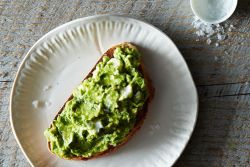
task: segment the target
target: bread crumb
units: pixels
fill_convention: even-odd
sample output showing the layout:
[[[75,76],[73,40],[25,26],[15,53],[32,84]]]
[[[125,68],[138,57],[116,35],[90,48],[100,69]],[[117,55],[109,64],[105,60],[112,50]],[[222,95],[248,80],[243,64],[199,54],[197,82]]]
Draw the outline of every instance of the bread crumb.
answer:
[[[45,106],[48,107],[51,105],[51,102],[47,101],[45,101]]]
[[[33,107],[36,109],[44,107],[49,107],[51,104],[52,103],[48,101],[34,100],[32,102]]]
[[[150,129],[153,130],[159,130],[160,129],[160,125],[158,124],[152,124],[151,126],[150,124]]]
[[[33,99],[32,104],[34,108],[39,108],[41,104],[40,101],[36,100],[34,100]]]
[[[52,86],[50,85],[46,85],[43,89],[43,91],[45,91],[49,90]]]
[[[151,136],[156,133],[156,131],[160,130],[160,126],[157,122],[156,124],[151,124],[149,127],[150,129],[148,133],[150,134],[148,135],[152,135]]]
[[[154,132],[153,131],[149,131],[148,133],[150,136],[154,135]]]

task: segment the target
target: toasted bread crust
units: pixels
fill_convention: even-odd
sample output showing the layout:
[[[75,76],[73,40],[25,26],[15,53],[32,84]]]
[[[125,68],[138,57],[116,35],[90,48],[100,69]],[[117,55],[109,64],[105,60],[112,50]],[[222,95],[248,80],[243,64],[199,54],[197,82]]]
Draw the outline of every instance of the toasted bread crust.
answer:
[[[87,158],[85,157],[78,156],[70,158],[68,159],[77,160],[82,160],[87,161],[85,160],[93,159],[110,154],[110,153],[115,151],[128,142],[133,136],[141,127],[146,117],[147,111],[148,113],[148,108],[149,104],[153,98],[154,93],[154,89],[151,80],[148,75],[145,69],[142,59],[139,68],[139,69],[143,76],[146,82],[147,92],[148,92],[148,96],[144,105],[139,113],[137,117],[137,120],[134,127],[129,133],[126,137],[125,140],[118,145],[114,147],[115,146],[109,146],[111,147],[107,150],[103,152],[98,153],[92,156]],[[92,76],[92,73],[95,69],[97,64],[101,61],[102,61],[103,56],[107,56],[111,58],[113,57],[114,50],[118,47],[123,46],[128,46],[128,47],[137,49],[135,46],[130,43],[126,42],[125,42],[118,45],[114,46],[106,51],[97,62],[90,72],[88,74],[84,79],[83,81]],[[57,118],[63,110],[67,102],[73,98],[73,96],[72,94],[64,104],[55,117],[54,120],[58,119]],[[48,142],[48,147],[51,153],[53,153],[51,151],[50,142]],[[52,125],[51,123],[51,125],[50,128]]]

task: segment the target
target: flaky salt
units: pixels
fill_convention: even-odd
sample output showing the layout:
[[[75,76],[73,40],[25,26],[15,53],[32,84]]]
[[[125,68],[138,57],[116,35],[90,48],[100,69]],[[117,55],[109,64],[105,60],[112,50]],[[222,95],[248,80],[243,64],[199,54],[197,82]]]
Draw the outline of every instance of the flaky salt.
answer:
[[[207,44],[210,45],[212,41],[211,40],[209,37],[207,40]]]
[[[225,24],[211,24],[204,22],[197,17],[195,16],[193,21],[192,24],[195,29],[196,29],[195,34],[199,37],[207,38],[206,42],[209,46],[211,43],[215,43],[215,46],[219,47],[219,42],[226,40],[228,36],[228,32],[233,31],[231,30],[235,28],[233,24],[223,23]],[[197,38],[196,41],[198,41]]]

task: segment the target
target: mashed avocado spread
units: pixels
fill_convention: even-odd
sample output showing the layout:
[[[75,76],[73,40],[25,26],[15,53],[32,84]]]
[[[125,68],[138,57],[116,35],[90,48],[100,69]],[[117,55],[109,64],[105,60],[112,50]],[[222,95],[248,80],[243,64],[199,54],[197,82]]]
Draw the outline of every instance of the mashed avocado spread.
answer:
[[[51,151],[60,157],[69,158],[79,156],[86,158],[106,150],[113,146],[117,145],[123,141],[134,126],[136,121],[137,114],[141,109],[145,102],[147,95],[147,91],[144,78],[139,70],[140,56],[137,50],[127,47],[122,46],[115,49],[113,59],[106,56],[103,57],[101,62],[98,63],[92,74],[92,76],[82,82],[73,92],[73,98],[67,102],[62,112],[53,122],[51,127],[47,129],[44,133],[50,145]]]

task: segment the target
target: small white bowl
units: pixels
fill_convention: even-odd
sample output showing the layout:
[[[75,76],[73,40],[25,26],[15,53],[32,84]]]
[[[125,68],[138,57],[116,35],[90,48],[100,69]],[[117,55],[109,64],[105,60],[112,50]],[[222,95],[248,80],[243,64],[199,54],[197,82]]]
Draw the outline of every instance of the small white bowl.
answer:
[[[191,7],[194,14],[199,18],[205,22],[212,24],[220,23],[228,19],[234,12],[237,6],[238,0],[190,0]]]

